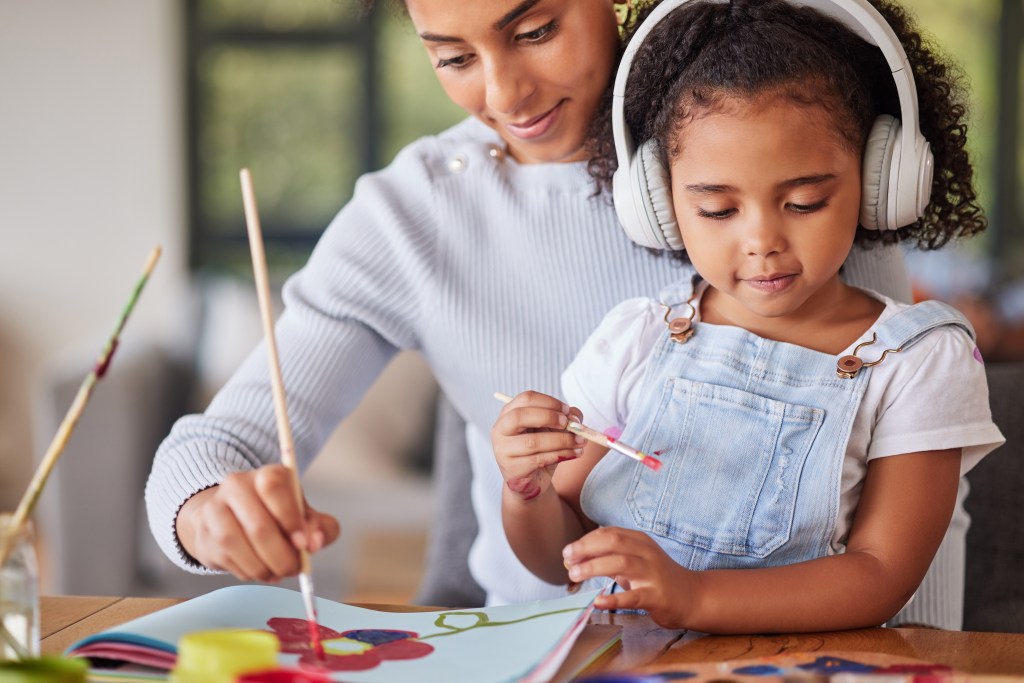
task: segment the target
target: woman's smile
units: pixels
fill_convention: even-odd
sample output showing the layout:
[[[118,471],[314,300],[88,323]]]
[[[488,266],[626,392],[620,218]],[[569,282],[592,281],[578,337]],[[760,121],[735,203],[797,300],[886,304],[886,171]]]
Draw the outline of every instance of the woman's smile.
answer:
[[[553,108],[542,114],[526,120],[520,123],[507,123],[505,126],[509,133],[523,140],[531,140],[542,136],[550,130],[558,122],[565,100],[562,100]]]

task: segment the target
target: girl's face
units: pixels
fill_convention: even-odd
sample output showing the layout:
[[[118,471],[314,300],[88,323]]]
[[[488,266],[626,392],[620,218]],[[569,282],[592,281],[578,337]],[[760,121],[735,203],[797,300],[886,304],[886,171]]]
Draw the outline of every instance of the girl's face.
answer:
[[[723,296],[708,297],[715,302],[715,312],[728,321],[752,330],[769,330],[831,312],[846,290],[837,275],[853,244],[861,199],[861,158],[836,131],[832,117],[822,107],[798,105],[777,96],[764,96],[751,100],[729,99],[720,110],[686,122],[678,136],[678,154],[670,163],[673,204],[685,247],[696,270]]]
[[[406,0],[407,10],[433,64],[441,85],[452,101],[496,131],[507,144],[508,152],[521,163],[576,161],[585,157],[582,147],[594,111],[612,76],[618,39],[612,0]]]

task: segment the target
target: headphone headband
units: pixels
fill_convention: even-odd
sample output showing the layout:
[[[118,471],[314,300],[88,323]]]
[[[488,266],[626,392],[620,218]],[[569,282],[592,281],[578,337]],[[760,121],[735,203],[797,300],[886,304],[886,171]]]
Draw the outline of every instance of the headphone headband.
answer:
[[[932,161],[929,144],[920,131],[917,95],[912,68],[898,37],[882,15],[866,0],[785,0],[791,5],[811,8],[834,19],[869,43],[878,47],[886,59],[898,94],[901,121],[893,126],[894,139],[884,157],[892,160],[892,167],[882,171],[889,174],[888,185],[884,185],[881,200],[887,202],[879,221],[879,229],[894,228],[913,223],[921,216],[928,201],[932,177]],[[663,0],[636,30],[625,50],[614,80],[612,96],[612,113],[613,135],[619,168],[613,180],[615,205],[626,230],[634,240],[646,246],[681,249],[681,242],[670,231],[677,230],[674,225],[652,231],[646,228],[631,231],[626,218],[644,207],[650,212],[651,197],[637,197],[631,190],[632,200],[626,199],[627,184],[621,174],[639,155],[625,121],[624,99],[633,58],[648,35],[669,13],[694,0]],[[705,0],[722,4],[729,0]],[[665,198],[653,197],[656,204]],[[666,244],[664,238],[679,244]],[[635,177],[629,185],[637,186]]]

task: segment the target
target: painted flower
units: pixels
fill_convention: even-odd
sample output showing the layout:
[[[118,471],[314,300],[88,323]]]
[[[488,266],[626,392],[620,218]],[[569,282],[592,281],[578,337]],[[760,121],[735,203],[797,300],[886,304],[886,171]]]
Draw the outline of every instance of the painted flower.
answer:
[[[267,624],[280,641],[282,653],[300,654],[299,663],[301,667],[315,670],[344,671],[361,671],[374,668],[384,661],[418,659],[433,652],[433,646],[420,641],[416,632],[388,629],[356,629],[339,632],[321,625],[316,626],[326,655],[322,659],[316,655],[310,637],[309,621],[303,619],[275,617],[268,620]]]

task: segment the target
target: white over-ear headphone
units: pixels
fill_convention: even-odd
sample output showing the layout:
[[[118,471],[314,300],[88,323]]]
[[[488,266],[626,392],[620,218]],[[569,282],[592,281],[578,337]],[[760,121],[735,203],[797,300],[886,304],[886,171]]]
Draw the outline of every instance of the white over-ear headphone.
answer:
[[[811,7],[838,21],[868,42],[879,47],[888,62],[897,90],[903,124],[892,116],[880,115],[874,123],[867,140],[863,162],[862,204],[859,221],[866,229],[891,230],[914,223],[921,217],[929,201],[933,170],[933,160],[929,144],[919,130],[917,94],[911,67],[899,39],[883,17],[865,0],[788,0],[791,4]],[[629,237],[640,245],[654,248],[680,250],[684,248],[674,214],[668,170],[659,161],[656,141],[648,140],[637,149],[624,120],[624,97],[632,61],[640,45],[655,26],[672,11],[692,0],[664,0],[638,28],[626,49],[616,75],[613,88],[612,121],[618,167],[613,177],[613,200],[620,222]]]

